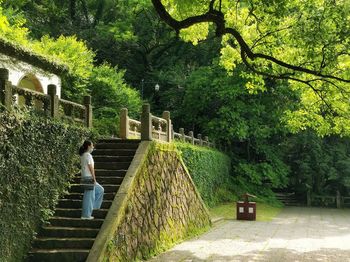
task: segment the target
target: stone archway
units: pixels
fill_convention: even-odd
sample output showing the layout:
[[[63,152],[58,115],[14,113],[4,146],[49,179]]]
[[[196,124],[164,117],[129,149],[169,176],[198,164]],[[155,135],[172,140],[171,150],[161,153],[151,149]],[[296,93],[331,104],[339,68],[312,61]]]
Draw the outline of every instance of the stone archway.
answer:
[[[33,74],[29,73],[29,74],[24,75],[19,81],[17,85],[18,87],[23,88],[24,88],[42,93],[44,93],[43,88],[38,78]],[[18,104],[21,106],[25,105],[25,100],[23,96],[19,96],[18,99]],[[35,101],[35,107],[37,108],[41,108],[42,106],[42,102],[38,101]]]

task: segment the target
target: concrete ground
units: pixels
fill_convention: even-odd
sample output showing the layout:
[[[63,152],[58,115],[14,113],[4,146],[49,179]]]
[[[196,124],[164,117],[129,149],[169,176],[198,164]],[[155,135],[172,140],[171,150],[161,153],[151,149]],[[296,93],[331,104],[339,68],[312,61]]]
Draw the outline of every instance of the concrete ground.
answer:
[[[219,224],[206,233],[197,238],[182,243],[176,246],[172,249],[149,261],[155,262],[164,261],[169,262],[182,261],[180,262],[214,261],[280,261],[284,262],[291,261],[337,261],[341,262],[350,261],[350,209],[333,209],[319,208],[287,207],[273,220],[269,222],[244,221],[228,220]]]

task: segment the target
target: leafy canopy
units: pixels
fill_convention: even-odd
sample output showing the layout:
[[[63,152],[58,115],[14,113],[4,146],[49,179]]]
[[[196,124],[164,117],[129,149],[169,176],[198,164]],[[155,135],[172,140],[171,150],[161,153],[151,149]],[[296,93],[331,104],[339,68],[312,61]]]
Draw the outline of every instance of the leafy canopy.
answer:
[[[326,0],[278,0],[270,1],[250,0],[236,1],[222,0],[218,1],[214,0],[151,0],[160,17],[187,41],[191,41],[195,44],[215,34],[220,37],[222,46],[221,51],[221,63],[228,71],[232,71],[241,63],[251,72],[242,74],[249,80],[245,86],[253,93],[260,90],[266,90],[266,79],[274,79],[280,82],[287,82],[290,89],[299,95],[299,102],[301,106],[296,110],[286,111],[285,117],[293,132],[310,128],[316,129],[319,135],[326,135],[332,133],[346,135],[350,134],[349,124],[350,64],[350,56],[348,51],[350,47],[350,2],[345,0],[336,1]]]

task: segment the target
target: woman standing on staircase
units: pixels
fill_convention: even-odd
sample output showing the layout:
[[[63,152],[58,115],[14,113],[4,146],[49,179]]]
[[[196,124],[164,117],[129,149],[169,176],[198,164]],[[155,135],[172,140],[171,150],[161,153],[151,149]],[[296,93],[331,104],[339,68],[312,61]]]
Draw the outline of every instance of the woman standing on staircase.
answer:
[[[81,183],[84,187],[84,190],[81,219],[91,219],[95,218],[92,215],[93,209],[100,209],[103,199],[104,189],[100,184],[96,182],[96,179],[94,167],[94,162],[93,158],[91,154],[94,148],[92,141],[84,141],[83,145],[80,147],[79,152],[81,163]]]

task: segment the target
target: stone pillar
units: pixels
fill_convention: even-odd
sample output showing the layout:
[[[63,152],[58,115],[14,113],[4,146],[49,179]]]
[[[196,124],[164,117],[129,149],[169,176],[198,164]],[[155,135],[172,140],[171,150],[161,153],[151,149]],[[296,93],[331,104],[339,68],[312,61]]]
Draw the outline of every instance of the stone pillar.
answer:
[[[4,105],[6,109],[10,110],[12,106],[12,90],[11,83],[8,81],[9,77],[9,73],[8,69],[4,68],[0,68],[0,104]]]
[[[172,126],[171,122],[170,113],[169,111],[164,111],[162,115],[162,116],[167,122],[167,131],[166,129],[167,137],[167,142],[171,142],[172,140]]]
[[[56,93],[57,91],[56,85],[51,84],[49,85],[48,86],[48,93],[50,97],[50,114],[52,118],[58,118],[59,112],[59,99]]]
[[[179,131],[179,132],[181,135],[181,141],[184,142],[185,142],[185,135],[184,128],[180,128]]]
[[[341,198],[340,192],[337,190],[336,200],[336,204],[337,208],[341,208],[342,207]]]
[[[198,134],[197,137],[199,140],[199,145],[202,146],[203,144],[202,135],[200,134]]]
[[[150,112],[150,106],[147,102],[147,104],[143,104],[142,108],[141,121],[141,140],[151,141],[152,139],[152,116]]]
[[[189,135],[191,138],[191,144],[194,145],[195,144],[194,141],[194,136],[193,131],[189,131]]]
[[[84,110],[86,111],[85,118],[85,123],[87,128],[92,128],[92,120],[93,116],[92,113],[91,96],[89,95],[85,96],[83,102],[86,109]]]
[[[128,109],[126,108],[122,108],[120,114],[120,134],[119,134],[121,139],[128,139],[129,135],[129,124]]]

